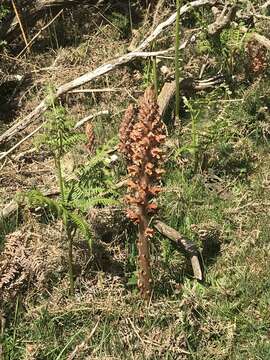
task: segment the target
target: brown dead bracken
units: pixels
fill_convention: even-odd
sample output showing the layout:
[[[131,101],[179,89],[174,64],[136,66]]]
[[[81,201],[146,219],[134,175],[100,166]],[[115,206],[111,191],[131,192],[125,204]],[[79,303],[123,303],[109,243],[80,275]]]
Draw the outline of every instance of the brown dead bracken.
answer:
[[[165,141],[165,127],[161,119],[154,90],[149,87],[145,92],[144,96],[140,99],[138,115],[136,117],[133,107],[129,106],[124,117],[120,130],[120,141],[119,150],[124,154],[128,161],[128,171],[129,175],[128,188],[128,194],[126,197],[126,201],[129,206],[128,212],[128,216],[134,223],[138,224],[139,235],[138,238],[139,268],[138,285],[142,296],[145,300],[149,300],[151,295],[151,287],[152,279],[150,265],[150,258],[148,241],[153,235],[153,230],[149,226],[149,214],[154,214],[157,210],[157,204],[152,200],[162,189],[157,184],[164,171],[161,166],[164,160],[164,155],[161,146]]]

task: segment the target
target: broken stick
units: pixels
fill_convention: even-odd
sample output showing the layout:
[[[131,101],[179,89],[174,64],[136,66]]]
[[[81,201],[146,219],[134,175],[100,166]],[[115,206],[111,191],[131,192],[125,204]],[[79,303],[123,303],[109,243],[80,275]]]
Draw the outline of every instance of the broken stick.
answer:
[[[237,5],[234,5],[230,8],[229,9],[227,13],[226,13],[228,6],[226,4],[221,14],[216,18],[215,22],[209,25],[208,28],[208,34],[212,36],[216,36],[220,34],[223,29],[227,27],[234,18],[236,14],[237,8],[238,8]]]
[[[180,251],[190,258],[193,270],[194,276],[197,280],[202,281],[204,277],[200,259],[200,253],[195,244],[189,240],[185,239],[181,234],[161,221],[158,220],[154,222],[154,227],[163,235],[171,240],[177,247]]]

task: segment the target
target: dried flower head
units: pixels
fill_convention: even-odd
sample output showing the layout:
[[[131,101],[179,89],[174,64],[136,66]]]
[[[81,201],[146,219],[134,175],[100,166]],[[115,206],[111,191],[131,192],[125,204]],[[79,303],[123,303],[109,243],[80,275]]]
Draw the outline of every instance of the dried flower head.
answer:
[[[120,127],[119,134],[120,142],[119,147],[119,151],[125,155],[127,159],[130,159],[131,155],[130,134],[133,128],[133,124],[135,112],[135,110],[132,104],[130,104],[127,109],[126,111]]]
[[[95,136],[92,124],[91,123],[87,123],[85,127],[85,133],[87,138],[87,142],[86,147],[91,154],[94,150],[95,144]]]
[[[267,65],[267,61],[266,57],[267,51],[265,47],[261,45],[256,41],[254,40],[250,40],[247,44],[247,50],[249,58],[249,67],[251,72],[255,75],[257,75],[261,73],[266,69]]]

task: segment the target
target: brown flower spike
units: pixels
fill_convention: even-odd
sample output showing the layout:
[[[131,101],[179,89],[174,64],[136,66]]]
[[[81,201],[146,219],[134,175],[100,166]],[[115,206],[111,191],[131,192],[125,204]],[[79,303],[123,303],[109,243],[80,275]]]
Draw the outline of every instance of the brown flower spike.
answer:
[[[258,75],[262,73],[267,67],[267,51],[264,47],[254,40],[250,40],[247,44],[247,50],[249,57],[249,68],[253,75]]]
[[[129,160],[130,160],[131,156],[130,134],[133,128],[133,124],[134,120],[135,110],[132,104],[130,104],[127,109],[126,111],[120,127],[119,133],[120,141],[119,147],[118,147],[120,152],[122,152],[125,157]]]
[[[151,285],[152,281],[150,265],[149,245],[148,241],[153,235],[153,231],[149,226],[149,214],[154,214],[157,210],[157,206],[153,199],[161,190],[160,186],[156,185],[164,171],[161,167],[164,157],[161,147],[165,140],[165,126],[161,120],[154,90],[148,87],[140,101],[139,106],[139,112],[136,118],[134,108],[129,106],[124,117],[120,130],[120,142],[119,150],[124,154],[128,161],[128,171],[130,178],[128,182],[128,194],[126,197],[126,201],[130,208],[127,215],[134,223],[138,224],[139,235],[138,237],[139,269],[138,286],[144,299],[149,300],[151,295]]]
[[[85,133],[87,138],[87,142],[86,147],[89,152],[89,153],[93,153],[95,145],[95,136],[92,124],[88,123],[87,123],[85,127]]]

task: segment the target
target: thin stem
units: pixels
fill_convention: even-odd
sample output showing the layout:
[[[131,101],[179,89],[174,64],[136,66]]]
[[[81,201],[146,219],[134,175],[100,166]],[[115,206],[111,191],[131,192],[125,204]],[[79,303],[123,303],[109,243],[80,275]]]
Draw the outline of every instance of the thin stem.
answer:
[[[16,299],[15,315],[14,318],[14,326],[12,342],[12,346],[11,353],[13,354],[15,346],[16,340],[17,328],[18,318],[19,310],[20,296],[18,295]]]
[[[191,108],[190,112],[191,110],[192,128],[192,146],[194,158],[194,171],[195,175],[197,173],[198,165],[198,148],[197,150],[198,143],[198,139],[197,128],[196,124],[197,116],[192,112],[194,112]]]
[[[58,50],[60,48],[58,40],[57,33],[54,21],[52,25],[52,26],[54,38],[55,38],[56,46]],[[50,8],[50,15],[52,19],[53,16],[52,11]]]
[[[196,119],[194,115],[194,113],[193,115],[191,111],[192,128],[192,147],[195,152],[195,150],[197,145],[197,141],[196,126]]]
[[[149,301],[151,297],[152,284],[152,280],[150,258],[149,244],[148,237],[146,231],[149,225],[149,221],[147,213],[147,204],[148,202],[147,199],[145,204],[138,204],[139,222],[138,226],[139,234],[138,243],[137,243],[139,258],[139,267],[138,286],[140,290],[142,296],[144,300]],[[150,177],[146,174],[142,174],[140,181],[140,187],[143,184],[150,184]],[[142,164],[142,168],[145,168],[146,163],[150,162],[150,158],[149,154],[145,154],[144,163]]]
[[[73,236],[70,230],[71,229],[67,229],[68,245],[68,255],[69,269],[70,287],[70,293],[73,297],[75,293],[74,279],[73,264]]]
[[[146,75],[147,87],[148,87],[150,83],[151,71],[151,60],[152,59],[148,58],[147,63],[147,71]]]
[[[157,97],[158,95],[158,80],[157,65],[157,60],[155,56],[153,58],[153,73],[154,83],[154,87],[156,95]]]
[[[133,23],[132,16],[131,5],[130,0],[129,1],[129,13],[130,25],[130,29],[132,35],[133,27]]]
[[[63,151],[63,142],[62,135],[61,131],[58,131],[59,141],[59,148],[57,153],[55,156],[55,161],[58,179],[62,203],[64,204],[65,200],[64,186],[64,182],[63,178],[61,160],[61,155]]]
[[[18,21],[19,25],[23,38],[24,41],[27,48],[29,48],[28,43],[27,36],[26,38],[26,33],[23,26],[19,13],[19,12],[16,5],[15,0],[12,0],[12,5],[16,16]]]
[[[70,289],[70,293],[73,297],[74,296],[75,292],[74,280],[73,263],[73,235],[71,231],[68,216],[68,215],[64,210],[63,217],[63,223],[66,230],[68,243],[68,259],[69,269]],[[58,179],[60,191],[62,205],[65,206],[65,202],[66,202],[65,198],[64,185],[61,162],[61,155],[63,152],[63,142],[61,130],[58,131],[59,146],[58,150],[55,155],[55,163]]]
[[[176,121],[180,121],[180,67],[180,48],[179,50],[180,44],[180,6],[181,0],[176,0],[177,12],[176,20],[175,35],[175,71],[176,91],[176,95],[175,102],[176,100],[175,109],[175,113]]]

